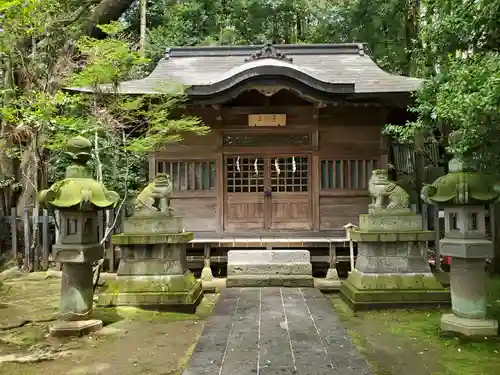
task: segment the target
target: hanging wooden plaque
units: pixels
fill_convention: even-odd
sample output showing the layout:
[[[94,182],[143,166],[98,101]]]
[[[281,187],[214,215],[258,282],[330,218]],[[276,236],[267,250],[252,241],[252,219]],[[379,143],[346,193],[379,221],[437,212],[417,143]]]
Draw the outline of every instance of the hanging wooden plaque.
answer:
[[[286,114],[249,114],[248,117],[248,125],[251,126],[269,127],[274,126],[286,126]]]

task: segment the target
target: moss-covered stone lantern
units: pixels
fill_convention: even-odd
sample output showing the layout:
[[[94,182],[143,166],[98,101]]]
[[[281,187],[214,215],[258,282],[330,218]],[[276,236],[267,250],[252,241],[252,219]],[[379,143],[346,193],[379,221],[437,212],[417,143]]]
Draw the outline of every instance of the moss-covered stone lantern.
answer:
[[[76,137],[69,140],[66,147],[66,153],[72,157],[72,164],[67,167],[65,179],[54,184],[48,189],[40,192],[38,198],[40,203],[44,206],[58,210],[60,215],[60,242],[53,247],[55,261],[62,263],[62,272],[60,314],[59,320],[50,329],[50,333],[55,336],[87,334],[102,328],[102,321],[90,319],[93,306],[93,278],[92,263],[102,258],[103,254],[103,247],[99,244],[98,231],[98,211],[113,207],[119,200],[118,194],[112,191],[108,191],[103,184],[93,179],[91,167],[86,166],[91,157],[92,144],[84,137]]]
[[[470,160],[469,156],[457,155],[450,161],[448,174],[439,178],[432,184],[424,186],[421,193],[422,199],[428,203],[440,206],[444,209],[445,231],[445,236],[440,242],[441,254],[452,257],[450,277],[453,314],[443,314],[441,321],[441,330],[454,332],[469,336],[481,336],[496,335],[498,331],[498,321],[487,319],[485,258],[493,256],[493,244],[486,237],[486,231],[485,218],[486,214],[485,205],[489,204],[498,200],[500,194],[496,189],[493,177],[477,172]]]

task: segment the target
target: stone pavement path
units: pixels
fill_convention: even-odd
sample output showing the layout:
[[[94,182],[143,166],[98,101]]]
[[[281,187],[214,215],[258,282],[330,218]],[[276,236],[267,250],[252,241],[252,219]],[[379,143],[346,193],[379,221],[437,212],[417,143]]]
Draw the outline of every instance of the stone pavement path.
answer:
[[[371,374],[365,360],[358,352],[334,311],[330,301],[315,288],[230,288],[223,291],[206,325],[183,375],[286,375],[290,374],[305,375],[367,375]]]

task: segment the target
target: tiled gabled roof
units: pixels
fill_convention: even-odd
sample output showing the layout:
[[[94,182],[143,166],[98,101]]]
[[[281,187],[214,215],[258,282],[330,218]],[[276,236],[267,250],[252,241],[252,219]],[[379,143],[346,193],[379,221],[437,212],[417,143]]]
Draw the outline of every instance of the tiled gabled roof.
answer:
[[[119,85],[118,92],[126,94],[154,94],[170,83],[191,87],[187,93],[206,95],[227,89],[231,86],[253,77],[279,75],[293,78],[325,92],[382,93],[400,93],[414,91],[420,86],[422,80],[387,73],[377,66],[371,58],[365,54],[362,44],[354,43],[352,44],[311,44],[264,46],[225,46],[179,47],[167,49],[165,57],[161,59],[152,73],[144,79],[124,82]],[[79,91],[91,91],[83,88],[72,88]]]

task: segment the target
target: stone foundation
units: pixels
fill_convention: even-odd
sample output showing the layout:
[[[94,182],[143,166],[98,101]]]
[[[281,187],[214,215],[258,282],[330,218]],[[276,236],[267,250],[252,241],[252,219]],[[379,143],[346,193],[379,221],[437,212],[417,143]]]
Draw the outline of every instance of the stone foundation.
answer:
[[[230,250],[228,254],[227,278],[226,283],[227,287],[259,287],[272,286],[295,287],[314,287],[314,281],[312,275],[312,266],[310,260],[310,253],[306,250]]]
[[[349,276],[340,289],[342,298],[355,310],[364,309],[450,305],[451,301],[450,292],[441,285],[431,272],[428,262],[426,241],[434,240],[434,232],[422,230],[422,220],[421,216],[411,212],[406,208],[394,210],[385,209],[371,210],[370,214],[360,216],[360,227],[351,232],[351,238],[358,243],[358,254],[354,271]]]
[[[449,306],[451,302],[450,292],[441,285],[431,273],[401,274],[397,273],[375,274],[367,274],[355,269],[343,283],[340,289],[342,299],[354,310],[363,310],[385,308]]]
[[[117,276],[116,280],[108,283],[108,288],[104,293],[99,295],[98,301],[98,305],[103,306],[133,306],[143,308],[148,308],[166,311],[178,311],[194,313],[202,297],[202,285],[189,270],[181,275],[139,276]]]
[[[496,320],[478,319],[470,319],[457,316],[453,314],[444,314],[441,319],[441,331],[448,333],[459,333],[465,336],[474,337],[481,337],[482,340],[486,336],[494,336],[498,335],[498,323]]]
[[[120,244],[122,249],[122,257],[117,273],[116,280],[108,282],[108,289],[98,297],[98,305],[105,306],[131,306],[168,311],[180,311],[194,313],[202,297],[202,285],[187,268],[186,249],[187,242],[193,237],[192,233],[185,233],[163,234],[154,234],[132,235],[124,234],[113,236],[113,241]],[[140,237],[142,241],[135,241]],[[171,220],[167,216],[166,221]]]
[[[49,334],[54,337],[82,336],[91,334],[91,333],[99,331],[103,326],[103,322],[100,320],[79,320],[77,321],[58,321],[53,325],[49,329]]]

